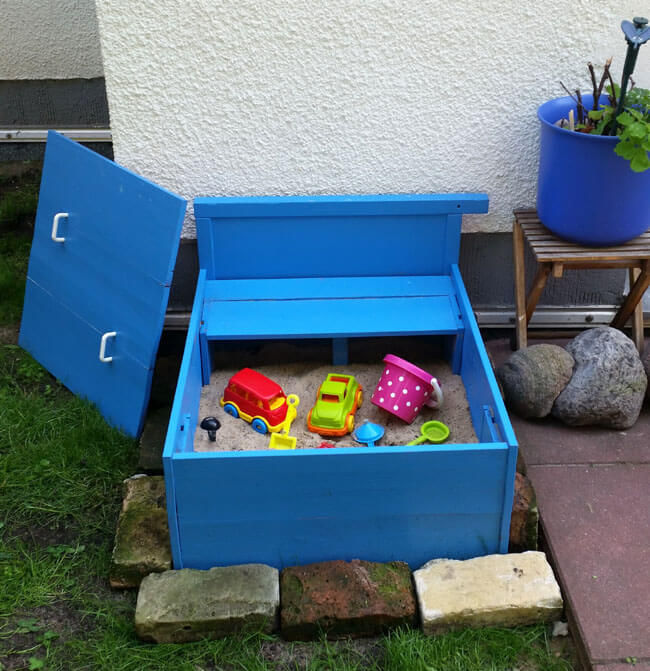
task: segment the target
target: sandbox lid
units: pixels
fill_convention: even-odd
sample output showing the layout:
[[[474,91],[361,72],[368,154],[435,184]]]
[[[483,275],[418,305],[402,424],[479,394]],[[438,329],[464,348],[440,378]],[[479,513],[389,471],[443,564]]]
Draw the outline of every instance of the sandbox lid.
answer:
[[[108,422],[134,437],[140,434],[149,397],[154,363],[161,335],[187,201],[51,130],[47,143],[25,293],[19,344],[73,392],[93,402]]]

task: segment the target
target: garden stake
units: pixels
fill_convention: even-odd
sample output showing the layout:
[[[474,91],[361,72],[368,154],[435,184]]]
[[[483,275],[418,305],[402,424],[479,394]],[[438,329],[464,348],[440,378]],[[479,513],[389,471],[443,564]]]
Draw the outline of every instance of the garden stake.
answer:
[[[647,27],[648,19],[643,17],[634,17],[633,22],[627,21],[622,22],[621,27],[625,36],[628,46],[623,71],[618,103],[612,126],[611,134],[616,136],[617,123],[617,119],[623,108],[629,79],[633,72],[641,45],[642,45],[650,39],[650,27]]]

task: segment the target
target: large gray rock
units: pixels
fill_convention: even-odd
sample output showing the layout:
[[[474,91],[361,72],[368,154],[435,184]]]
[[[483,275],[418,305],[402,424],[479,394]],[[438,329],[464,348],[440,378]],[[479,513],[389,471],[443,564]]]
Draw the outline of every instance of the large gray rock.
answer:
[[[279,609],[279,572],[275,568],[260,564],[241,565],[213,568],[207,571],[191,569],[174,570],[148,576],[142,581],[136,605],[135,620],[136,633],[143,640],[161,643],[178,643],[225,636],[250,628],[259,631],[271,632],[277,628]]]
[[[572,340],[566,347],[575,360],[574,373],[569,383],[557,398],[551,413],[569,425],[597,425],[620,430],[633,426],[639,416],[648,382],[642,362],[633,341],[618,330],[610,327],[598,327],[584,332]]]
[[[524,348],[512,354],[507,361],[496,370],[496,375],[502,387],[507,407],[521,417],[544,417],[550,413],[556,398],[565,387],[571,378],[574,363],[572,357],[563,347],[547,344],[540,344]]]
[[[562,613],[563,603],[559,587],[544,554],[540,552],[526,552],[517,554],[491,555],[463,561],[440,559],[429,562],[413,573],[423,632],[430,635],[465,627],[479,628],[488,626],[509,627],[557,620]]]
[[[642,361],[645,371],[647,378],[650,380],[650,349],[645,351]],[[646,389],[645,400],[646,401],[650,400],[650,381]]]

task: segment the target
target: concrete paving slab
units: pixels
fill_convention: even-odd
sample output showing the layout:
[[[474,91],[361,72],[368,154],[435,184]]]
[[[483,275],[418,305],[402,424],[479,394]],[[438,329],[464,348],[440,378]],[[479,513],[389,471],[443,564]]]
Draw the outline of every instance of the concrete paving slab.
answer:
[[[528,471],[536,491],[545,535],[572,619],[592,666],[614,671],[610,664],[621,664],[627,657],[639,660],[636,666],[626,664],[627,668],[639,669],[650,657],[650,464],[617,464],[588,466],[568,465],[532,465]]]

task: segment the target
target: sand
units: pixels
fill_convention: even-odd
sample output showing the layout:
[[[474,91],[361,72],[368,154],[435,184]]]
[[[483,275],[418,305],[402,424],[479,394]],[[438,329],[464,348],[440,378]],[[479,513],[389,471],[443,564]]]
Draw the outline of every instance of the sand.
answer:
[[[338,438],[320,436],[307,430],[306,417],[316,401],[317,389],[328,373],[336,372],[354,375],[363,388],[364,398],[361,408],[355,413],[355,428],[366,420],[382,425],[385,429],[385,434],[378,444],[384,446],[405,444],[419,436],[421,425],[426,421],[437,419],[449,427],[450,435],[446,443],[478,443],[472,424],[464,387],[460,376],[452,374],[450,366],[444,359],[421,347],[421,343],[406,340],[397,348],[392,341],[390,350],[386,350],[386,343],[378,339],[359,342],[350,341],[350,364],[338,368],[327,362],[331,354],[327,344],[301,345],[274,342],[257,347],[221,351],[215,354],[210,384],[202,388],[198,421],[209,415],[217,417],[221,423],[216,442],[210,442],[205,431],[197,427],[194,440],[194,451],[232,451],[268,449],[270,434],[264,435],[255,432],[247,422],[227,415],[218,402],[231,376],[245,366],[253,368],[280,384],[286,394],[297,394],[300,399],[296,418],[288,434],[297,438],[297,449],[317,447],[324,440],[340,446],[360,446],[348,435]],[[443,390],[444,402],[439,409],[425,407],[410,425],[371,403],[370,399],[383,370],[383,356],[389,351],[414,363],[437,378]]]

